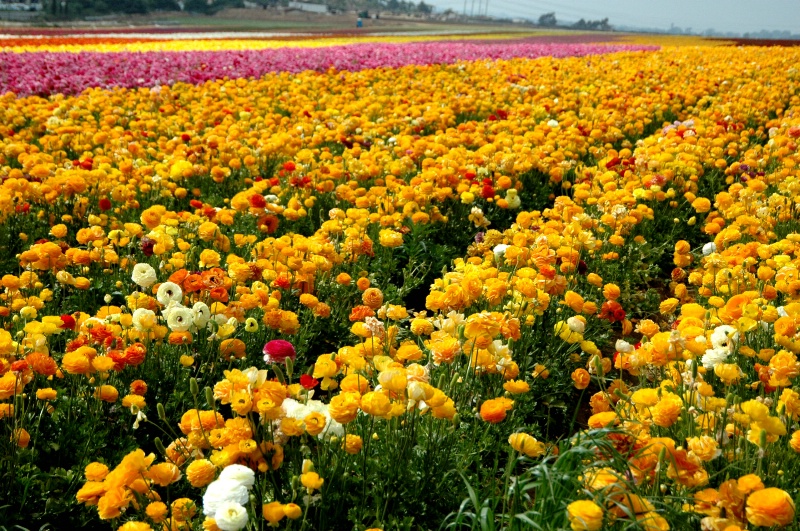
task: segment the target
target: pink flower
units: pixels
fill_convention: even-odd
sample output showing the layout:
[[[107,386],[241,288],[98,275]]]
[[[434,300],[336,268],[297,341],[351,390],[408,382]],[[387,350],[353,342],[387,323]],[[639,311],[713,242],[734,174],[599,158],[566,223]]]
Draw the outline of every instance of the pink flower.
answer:
[[[264,361],[268,364],[283,364],[287,358],[289,358],[294,361],[296,358],[296,352],[294,346],[290,342],[283,340],[278,339],[267,342],[263,349]]]

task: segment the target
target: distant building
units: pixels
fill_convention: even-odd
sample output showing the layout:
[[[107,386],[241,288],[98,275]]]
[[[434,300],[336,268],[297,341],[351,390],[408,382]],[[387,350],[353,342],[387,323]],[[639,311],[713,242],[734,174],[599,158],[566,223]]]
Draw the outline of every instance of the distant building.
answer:
[[[316,13],[327,13],[328,9],[326,5],[295,1],[290,1],[288,5],[288,9],[298,9],[298,10]]]

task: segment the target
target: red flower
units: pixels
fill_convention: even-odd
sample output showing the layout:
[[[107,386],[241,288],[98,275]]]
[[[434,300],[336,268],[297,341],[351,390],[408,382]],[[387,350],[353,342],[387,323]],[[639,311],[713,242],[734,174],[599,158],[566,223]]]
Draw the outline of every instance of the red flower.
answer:
[[[60,316],[62,323],[59,328],[63,329],[67,329],[74,330],[76,325],[76,321],[70,314],[64,314]]]
[[[279,274],[278,276],[272,283],[273,286],[282,289],[287,289],[291,286],[290,279],[287,275],[283,274]]]
[[[107,211],[111,209],[112,205],[111,201],[107,198],[103,198],[99,200],[99,206],[100,210],[104,212]]]
[[[626,318],[626,313],[620,304],[615,301],[605,301],[601,307],[599,317],[601,319],[607,319],[610,323],[622,321]]]
[[[14,373],[20,373],[25,371],[29,369],[29,363],[25,360],[19,360],[11,363],[11,371]]]
[[[314,388],[319,382],[318,380],[307,374],[303,374],[300,378],[300,383],[303,388],[310,390]]]
[[[264,208],[267,203],[264,197],[260,194],[253,194],[249,199],[250,206],[254,208]]]
[[[275,363],[277,364],[284,363],[287,358],[294,360],[296,359],[296,352],[294,346],[288,341],[278,339],[267,342],[263,349],[264,359],[266,363],[271,364]]]
[[[283,169],[288,172],[292,172],[295,171],[296,167],[295,163],[291,161],[290,161],[283,163]]]

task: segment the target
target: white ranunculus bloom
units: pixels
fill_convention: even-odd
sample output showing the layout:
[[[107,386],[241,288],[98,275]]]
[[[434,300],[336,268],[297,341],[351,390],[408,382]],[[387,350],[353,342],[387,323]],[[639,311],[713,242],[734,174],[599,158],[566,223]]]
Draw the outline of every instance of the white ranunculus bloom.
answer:
[[[573,316],[567,319],[567,324],[569,328],[572,332],[577,332],[575,333],[583,334],[585,330],[585,322],[577,316]]]
[[[156,324],[156,316],[154,312],[148,309],[142,308],[138,308],[133,313],[132,318],[132,322],[135,328],[140,331],[144,331],[151,330]]]
[[[172,282],[165,282],[160,285],[157,291],[156,298],[163,306],[167,306],[172,301],[179,302],[182,300],[183,294],[180,286]]]
[[[246,526],[248,522],[248,513],[244,506],[235,502],[223,502],[214,514],[214,519],[217,527],[223,531],[238,531]]]
[[[231,480],[219,480],[219,479],[209,484],[203,498],[203,507],[204,513],[208,516],[214,517],[218,509],[226,502],[234,502],[244,506],[249,500],[249,491],[245,486]]]
[[[495,260],[495,262],[499,264],[504,257],[505,253],[509,246],[506,244],[498,244],[493,248],[493,252]]]
[[[134,266],[131,278],[136,284],[145,289],[150,287],[156,282],[157,278],[156,272],[154,268],[148,264],[144,263],[139,263]]]
[[[167,318],[167,324],[172,331],[177,332],[184,332],[189,330],[193,323],[194,314],[191,309],[180,306],[171,310]]]
[[[708,370],[713,369],[717,365],[726,361],[730,352],[727,347],[716,347],[718,348],[707,349],[701,360],[704,367]]]
[[[235,481],[240,484],[248,488],[253,487],[255,480],[255,474],[251,468],[237,464],[232,464],[223,469],[218,479]]]
[[[715,348],[724,347],[730,351],[733,343],[737,342],[739,337],[738,331],[733,327],[729,325],[721,325],[716,328],[712,334],[710,339],[713,347]]]
[[[204,302],[198,302],[193,305],[192,310],[194,314],[193,323],[198,329],[202,329],[207,323],[210,318],[210,311],[208,307]]]
[[[716,252],[717,248],[715,243],[713,242],[707,242],[702,248],[702,252],[704,256],[707,256],[715,252]]]
[[[615,351],[622,353],[629,353],[635,351],[634,346],[627,342],[621,339],[617,339],[615,346]]]

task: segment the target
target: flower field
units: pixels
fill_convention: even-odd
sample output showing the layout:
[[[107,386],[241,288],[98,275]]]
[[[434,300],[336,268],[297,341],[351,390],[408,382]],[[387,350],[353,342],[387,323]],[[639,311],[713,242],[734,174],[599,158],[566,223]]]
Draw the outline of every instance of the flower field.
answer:
[[[0,528],[151,530],[429,530],[705,530],[800,529],[795,513],[800,494],[800,167],[800,49],[536,42],[513,35],[505,39],[334,39],[311,46],[276,40],[179,41],[127,39],[83,42],[55,35],[39,45],[14,42],[0,52],[0,430]]]

